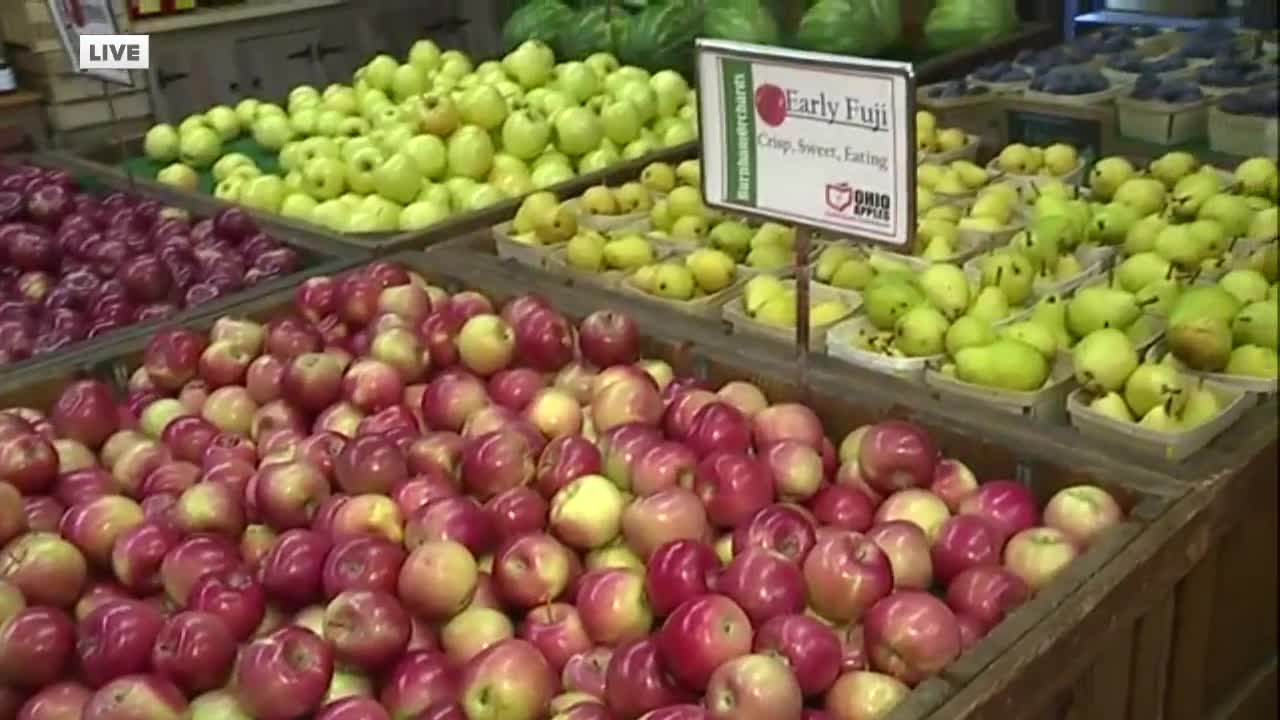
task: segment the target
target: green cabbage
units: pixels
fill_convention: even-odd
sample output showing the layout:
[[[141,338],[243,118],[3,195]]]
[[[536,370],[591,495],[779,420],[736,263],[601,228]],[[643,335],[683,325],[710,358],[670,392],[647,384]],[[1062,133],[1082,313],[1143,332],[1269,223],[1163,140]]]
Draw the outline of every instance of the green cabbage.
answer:
[[[926,19],[923,30],[926,46],[934,52],[948,52],[989,42],[1013,32],[1018,27],[1018,19],[1013,0],[939,0]]]
[[[626,20],[617,51],[619,58],[623,63],[639,66],[650,70],[673,69],[687,73],[692,71],[694,42],[702,27],[702,0],[651,0],[649,7]]]
[[[560,0],[532,0],[516,10],[509,16],[502,29],[503,46],[509,51],[527,40],[536,39],[554,47],[559,32],[573,23],[574,13],[570,7]]]
[[[778,43],[780,38],[778,25],[764,0],[707,0],[704,4],[705,15],[703,23],[703,37],[772,45]]]
[[[874,56],[899,40],[901,32],[901,13],[898,0],[816,0],[803,15],[796,31],[796,44],[803,49],[838,54]]]

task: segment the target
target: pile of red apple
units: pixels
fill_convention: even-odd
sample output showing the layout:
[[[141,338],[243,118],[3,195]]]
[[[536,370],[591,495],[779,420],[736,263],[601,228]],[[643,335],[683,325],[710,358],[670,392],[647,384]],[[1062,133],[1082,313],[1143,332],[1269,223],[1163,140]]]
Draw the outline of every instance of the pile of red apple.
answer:
[[[920,681],[939,671],[1042,586],[1123,515],[1107,492],[1084,486],[1061,491],[1042,512],[1024,486],[1000,479],[980,484],[960,461],[943,457],[922,428],[899,420],[864,426],[834,445],[809,407],[769,401],[753,384],[733,381],[713,392],[658,361],[640,359],[637,328],[628,316],[600,310],[576,326],[535,295],[521,296],[496,309],[478,292],[447,294],[391,263],[376,262],[341,277],[308,279],[288,312],[264,323],[224,317],[206,334],[172,328],[153,337],[123,399],[95,380],[70,384],[47,414],[21,407],[0,413],[0,720],[236,720],[542,720],[869,720],[883,717]]]
[[[0,164],[0,365],[51,352],[136,322],[167,318],[182,309],[201,304],[269,278],[291,273],[298,265],[295,251],[261,231],[244,212],[235,208],[192,224],[186,212],[120,192],[100,196],[80,191],[71,175],[61,170]]]

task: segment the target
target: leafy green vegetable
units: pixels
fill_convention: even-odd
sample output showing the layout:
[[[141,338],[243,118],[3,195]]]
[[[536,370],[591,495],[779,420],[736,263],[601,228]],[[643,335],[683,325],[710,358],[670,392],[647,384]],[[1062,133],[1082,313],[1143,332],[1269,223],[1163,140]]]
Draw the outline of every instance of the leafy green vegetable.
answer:
[[[778,43],[780,38],[778,25],[765,0],[708,0],[704,3],[705,13],[703,24],[703,36],[718,39],[773,45]]]

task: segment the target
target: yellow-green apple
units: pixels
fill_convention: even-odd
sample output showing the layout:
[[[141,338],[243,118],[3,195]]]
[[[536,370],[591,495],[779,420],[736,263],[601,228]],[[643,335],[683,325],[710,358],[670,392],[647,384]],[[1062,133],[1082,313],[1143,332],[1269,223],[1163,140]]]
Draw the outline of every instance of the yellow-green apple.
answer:
[[[495,151],[493,139],[483,128],[473,125],[464,125],[449,136],[447,143],[447,161],[450,175],[478,180],[484,179],[490,172]]]
[[[515,347],[515,334],[511,327],[498,315],[490,313],[483,313],[467,320],[458,333],[457,342],[460,361],[464,367],[479,375],[486,376],[509,366],[514,357]]]
[[[872,720],[888,717],[896,707],[905,700],[910,691],[908,686],[891,676],[875,672],[857,670],[844,673],[838,678],[826,695],[824,707],[826,713],[834,720]]]
[[[180,136],[177,129],[169,124],[161,123],[150,128],[144,137],[144,154],[150,159],[158,163],[167,163],[177,159]]]
[[[577,558],[570,550],[550,535],[543,533],[530,533],[507,541],[494,553],[493,576],[498,594],[511,606],[525,609],[553,601],[562,595],[571,585],[579,571]]]
[[[749,418],[754,418],[755,415],[769,407],[768,400],[762,391],[755,385],[745,381],[730,381],[721,387],[716,394],[719,399],[732,405]]]
[[[550,80],[554,66],[554,55],[546,44],[539,40],[533,39],[522,43],[502,59],[502,68],[524,88],[531,89],[545,85]]]
[[[604,546],[617,537],[621,529],[623,511],[626,506],[626,501],[621,492],[611,481],[601,475],[593,474],[580,477],[558,491],[552,499],[549,522],[552,532],[562,541],[571,547],[581,550],[588,550]]]
[[[590,638],[597,644],[615,646],[621,643],[643,638],[650,634],[654,618],[646,597],[644,575],[633,571],[615,568],[589,571],[579,581],[575,604],[581,614],[581,620]]]
[[[551,137],[551,126],[545,115],[535,108],[514,110],[504,121],[501,133],[503,150],[521,159],[530,160],[538,156],[549,144]]]
[[[790,440],[773,443],[763,453],[764,462],[769,466],[774,479],[776,489],[780,497],[790,500],[805,501],[814,496],[822,485],[824,478],[822,459],[817,450],[804,444]]]
[[[442,540],[423,543],[411,551],[400,572],[398,582],[398,595],[407,609],[421,617],[431,619],[443,619],[451,617],[467,605],[476,586],[479,571],[475,559],[464,545],[453,541]]]
[[[1017,533],[1010,538],[1004,549],[1004,565],[1027,584],[1033,592],[1044,588],[1079,554],[1079,550],[1062,531],[1047,527],[1032,527]]]
[[[407,154],[397,152],[392,154],[373,171],[373,178],[374,191],[383,197],[401,204],[406,204],[415,200],[421,190],[422,176],[415,163]]]
[[[621,83],[616,83],[616,88],[612,92],[618,98],[627,100],[634,104],[639,114],[642,124],[647,124],[654,119],[658,111],[658,98],[655,92],[650,86],[648,82],[642,81],[628,81],[624,78]]]
[[[1088,484],[1065,488],[1054,495],[1045,506],[1044,521],[1047,526],[1059,530],[1080,547],[1086,548],[1102,534],[1122,521],[1124,516],[1123,511],[1114,497],[1102,488]]]
[[[490,647],[515,636],[515,630],[510,619],[502,612],[489,608],[478,607],[466,609],[449,620],[442,628],[440,638],[441,646],[445,653],[455,665],[460,666]]]
[[[647,558],[660,546],[671,541],[683,539],[702,540],[706,538],[709,531],[706,512],[700,500],[689,490],[679,487],[672,487],[635,500],[623,510],[622,527],[627,544],[642,558]]]
[[[597,148],[605,135],[599,118],[590,110],[580,107],[569,107],[553,115],[554,132],[556,148],[570,156],[581,156]]]
[[[188,166],[181,163],[174,163],[160,170],[156,178],[158,182],[188,191],[193,191],[197,189],[199,184],[199,177],[195,170]]]
[[[419,68],[424,72],[429,73],[439,68],[441,53],[440,49],[436,43],[428,39],[423,39],[415,42],[410,48],[407,62]]]
[[[282,177],[275,175],[262,175],[248,181],[242,186],[239,196],[239,203],[247,207],[271,213],[278,212],[285,197],[289,193]]]
[[[888,557],[892,570],[895,587],[924,590],[931,586],[933,579],[933,571],[930,544],[923,531],[916,524],[906,521],[894,521],[873,526],[866,534]]]
[[[508,115],[509,109],[506,101],[494,87],[487,85],[480,85],[463,93],[458,101],[458,108],[463,123],[479,127],[486,131],[490,131],[501,128]]]
[[[795,676],[785,663],[772,655],[762,654],[751,654],[732,659],[717,668],[710,678],[703,701],[714,720],[801,720],[804,703],[803,694]]]
[[[441,138],[445,138],[451,135],[458,127],[460,123],[460,116],[459,111],[454,101],[449,95],[440,93],[427,93],[420,98],[418,123],[422,132]]]
[[[585,567],[589,570],[616,568],[634,571],[640,573],[644,572],[645,564],[643,560],[624,543],[616,541],[615,542],[591,552],[586,557]]]
[[[391,97],[398,102],[420,95],[429,87],[430,83],[426,73],[419,67],[410,63],[405,63],[396,68],[392,75],[388,90]]]
[[[918,488],[908,488],[894,493],[885,499],[876,512],[874,519],[877,525],[898,520],[904,520],[914,523],[922,529],[931,544],[936,541],[943,525],[951,516],[946,504],[937,496],[930,491]]]
[[[374,57],[364,67],[364,72],[362,77],[368,84],[372,88],[385,91],[390,88],[395,71],[399,67],[399,63],[390,55],[380,54]]]

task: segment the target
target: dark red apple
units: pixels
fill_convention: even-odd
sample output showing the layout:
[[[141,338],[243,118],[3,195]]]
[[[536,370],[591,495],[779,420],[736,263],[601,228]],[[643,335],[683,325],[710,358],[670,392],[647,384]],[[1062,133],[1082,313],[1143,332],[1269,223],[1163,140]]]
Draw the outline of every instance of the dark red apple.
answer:
[[[862,436],[857,457],[861,473],[869,485],[877,491],[886,494],[910,487],[928,487],[932,480],[940,454],[926,430],[913,423],[897,420],[889,420],[868,427]]]
[[[945,603],[928,593],[917,591],[896,591],[873,606],[867,613],[864,624],[866,643],[872,666],[879,671],[897,678],[908,685],[913,685],[940,671],[960,654],[961,646],[960,632],[955,616]]]
[[[498,592],[505,602],[513,607],[526,609],[553,601],[569,590],[580,571],[576,556],[555,538],[545,533],[532,533],[512,539],[500,546],[494,556],[493,575]]]
[[[408,518],[405,529],[405,546],[411,550],[424,542],[439,540],[452,540],[460,543],[477,556],[491,551],[496,543],[496,533],[490,517],[476,499],[469,496],[457,496],[436,500],[421,508]]]
[[[244,640],[251,636],[261,623],[266,612],[266,594],[262,587],[245,568],[238,567],[204,574],[191,587],[186,608],[195,611],[201,611],[218,617],[236,640]]]
[[[978,566],[998,566],[1001,561],[1001,539],[997,530],[984,517],[973,515],[959,515],[946,519],[932,547],[931,558],[935,577],[945,585],[949,585],[953,579],[964,571]]]
[[[22,706],[21,711],[16,714],[17,720],[71,720],[81,718],[85,706],[93,693],[78,682],[69,681],[48,686],[31,696]],[[15,717],[13,714],[5,717]]]
[[[177,328],[161,331],[151,338],[144,351],[143,364],[152,383],[159,389],[175,392],[197,375],[200,357],[207,346],[206,337],[189,330]]]
[[[854,532],[837,532],[824,538],[816,544],[805,560],[803,568],[810,606],[825,618],[835,622],[858,622],[871,606],[889,594],[893,587],[893,572],[888,557],[874,542]]]
[[[190,591],[197,581],[207,574],[229,570],[240,566],[241,562],[238,547],[228,539],[217,535],[202,534],[190,536],[167,553],[161,565],[161,576],[166,594],[177,604],[185,606],[188,601]]]
[[[797,613],[773,618],[758,628],[754,640],[754,651],[758,653],[774,654],[784,660],[791,669],[805,695],[816,696],[826,691],[833,683],[841,671],[842,647],[839,637],[829,626],[809,616]]]
[[[724,595],[708,594],[687,601],[675,609],[666,619],[656,636],[658,651],[664,665],[684,686],[704,691],[713,671],[726,661],[750,652],[753,636],[750,620],[741,607]]]
[[[534,484],[543,497],[549,499],[562,488],[581,476],[591,474],[600,474],[602,470],[602,460],[600,452],[593,443],[579,435],[570,435],[556,438],[550,441],[541,453],[535,471]]]
[[[947,586],[946,602],[957,615],[970,618],[978,623],[983,633],[988,632],[1011,612],[1027,601],[1031,593],[1023,580],[1008,570],[999,566],[976,566],[960,572]]]
[[[504,429],[485,434],[472,440],[464,451],[461,466],[461,476],[467,487],[481,499],[488,499],[506,490],[528,484],[533,479],[534,463],[532,449],[524,435],[512,429]]]
[[[548,501],[531,488],[526,486],[517,486],[491,498],[485,505],[485,509],[500,542],[531,532],[540,532],[546,528],[549,506]]]
[[[959,515],[977,515],[987,520],[1001,535],[1000,540],[1001,545],[1011,537],[1021,531],[1040,524],[1040,515],[1034,497],[1026,487],[1014,481],[997,480],[984,483],[960,503]]]
[[[590,650],[593,645],[592,640],[583,624],[578,608],[564,603],[552,603],[532,609],[520,624],[519,637],[533,644],[547,660],[556,674],[561,673],[569,659],[579,653]]]
[[[35,495],[49,492],[57,479],[59,467],[57,453],[51,442],[42,436],[32,433],[30,434],[12,434],[7,437],[0,438],[0,482],[5,482],[16,488],[24,495]]]
[[[205,692],[222,686],[227,680],[236,655],[236,638],[220,617],[211,613],[196,611],[186,611],[174,615],[167,619],[157,638],[150,658],[153,669],[191,694]]]
[[[535,370],[553,373],[573,359],[575,347],[573,326],[562,315],[552,309],[545,307],[532,310],[524,314],[514,328],[517,355],[521,362]]]
[[[286,720],[310,715],[321,706],[333,673],[333,652],[322,638],[297,625],[285,627],[246,646],[240,653],[235,665],[236,697],[246,712],[261,720]]]
[[[815,529],[812,519],[800,507],[784,504],[772,504],[760,510],[746,523],[733,530],[732,548],[735,555],[754,547],[778,553],[794,563],[802,563],[816,542]]]
[[[683,539],[666,543],[655,550],[646,563],[646,592],[653,611],[659,616],[665,616],[682,603],[711,591],[721,570],[721,563],[711,547],[700,541]]]
[[[118,429],[114,400],[110,387],[100,381],[85,380],[72,383],[60,394],[50,413],[50,417],[58,434],[78,441],[91,448],[97,448]]]
[[[382,436],[366,435],[347,442],[335,460],[334,472],[338,486],[349,494],[371,493],[388,494],[395,485],[406,480],[409,474],[407,463],[401,450],[392,442]]]
[[[747,418],[733,406],[723,402],[716,401],[707,404],[697,411],[693,418],[686,441],[694,452],[701,457],[717,452],[745,454],[751,448],[751,427]]]
[[[54,608],[35,606],[19,610],[0,629],[0,681],[9,686],[36,688],[64,679],[67,666],[73,655],[76,631],[71,619],[62,611]]]
[[[736,555],[716,581],[716,589],[737,603],[747,614],[754,625],[758,626],[775,617],[797,613],[805,608],[805,578],[799,566],[789,558],[774,551],[756,547],[751,547]]]
[[[356,590],[373,590],[391,593],[395,592],[400,571],[406,556],[401,546],[384,538],[372,536],[359,536],[344,540],[334,546],[326,557],[322,577],[326,597],[332,598],[345,591]]]
[[[316,602],[322,595],[322,584],[321,579],[324,561],[330,546],[328,539],[310,530],[302,529],[292,529],[281,534],[263,559],[259,571],[259,580],[269,599],[295,607],[301,607]]]
[[[163,616],[152,605],[138,601],[120,599],[106,602],[93,609],[79,623],[77,631],[76,652],[79,666],[85,679],[91,687],[98,687],[120,676],[147,671],[151,663],[151,650],[164,622]]]
[[[633,319],[626,315],[608,310],[599,310],[588,315],[579,325],[580,345],[583,356],[589,362],[599,368],[635,362],[639,355],[639,330]]]
[[[458,674],[443,653],[432,651],[418,651],[409,653],[400,658],[383,683],[379,699],[383,707],[395,718],[422,718],[421,713],[435,706],[451,703],[458,698]]]
[[[818,523],[846,530],[860,532],[865,532],[871,527],[875,509],[873,501],[864,493],[851,486],[838,484],[826,486],[819,490],[808,503]]]
[[[662,657],[657,643],[650,639],[641,639],[619,645],[613,652],[608,662],[603,696],[611,710],[620,717],[634,718],[656,709],[692,700],[692,694],[678,684]]]
[[[702,459],[695,472],[694,490],[706,506],[708,518],[714,525],[724,528],[732,528],[747,521],[756,513],[773,501],[773,482],[767,467],[758,460],[747,455],[724,453],[715,453]]]
[[[324,638],[332,646],[335,659],[340,662],[357,667],[369,672],[375,672],[388,666],[403,654],[410,640],[412,628],[411,618],[393,594],[379,590],[345,590],[329,601],[324,614]]]

